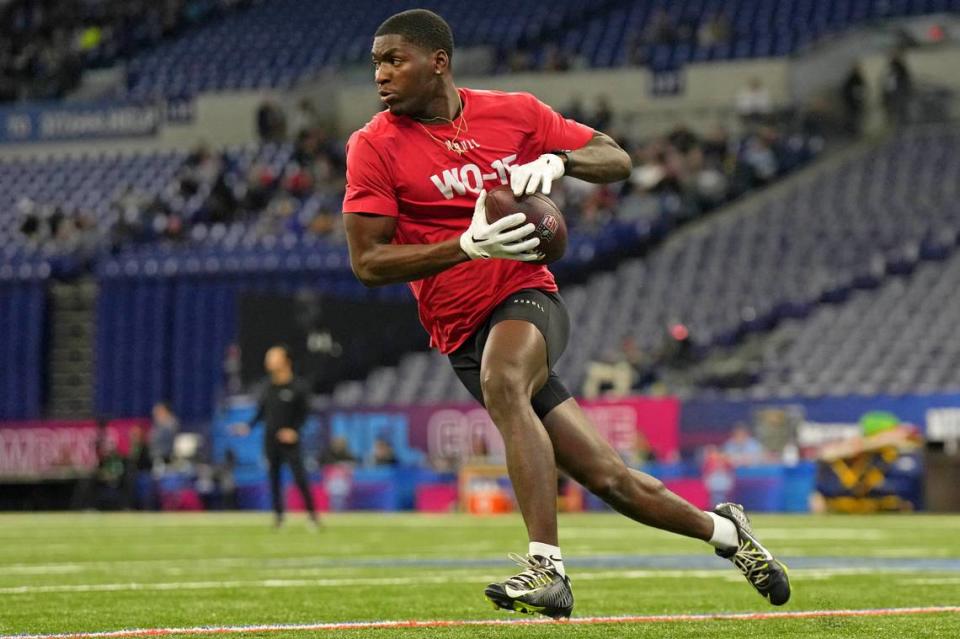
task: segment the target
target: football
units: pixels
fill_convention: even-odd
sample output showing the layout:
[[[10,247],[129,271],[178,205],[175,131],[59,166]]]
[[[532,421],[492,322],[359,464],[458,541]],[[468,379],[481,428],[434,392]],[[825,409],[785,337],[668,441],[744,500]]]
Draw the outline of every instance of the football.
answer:
[[[485,207],[488,222],[491,223],[505,216],[518,212],[524,213],[528,222],[535,225],[534,235],[540,238],[540,244],[536,250],[544,254],[544,258],[535,263],[547,264],[557,261],[564,255],[567,243],[567,227],[562,213],[550,198],[540,193],[526,195],[516,198],[508,185],[501,185],[490,190],[487,195]]]

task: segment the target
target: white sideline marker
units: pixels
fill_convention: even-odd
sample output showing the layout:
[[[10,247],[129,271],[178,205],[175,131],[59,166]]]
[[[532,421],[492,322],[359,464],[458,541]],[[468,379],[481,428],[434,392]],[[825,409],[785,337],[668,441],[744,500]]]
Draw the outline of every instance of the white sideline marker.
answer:
[[[343,622],[304,624],[259,625],[180,628],[147,628],[97,632],[81,632],[73,633],[0,635],[0,639],[105,639],[184,635],[214,635],[277,632],[305,632],[405,628],[429,628],[483,626],[556,624],[591,625],[617,623],[657,623],[822,618],[831,617],[876,617],[946,613],[960,613],[960,606],[932,606],[926,607],[884,608],[878,609],[853,609],[743,613],[697,614],[585,617],[576,617],[563,621],[542,619],[434,620]]]

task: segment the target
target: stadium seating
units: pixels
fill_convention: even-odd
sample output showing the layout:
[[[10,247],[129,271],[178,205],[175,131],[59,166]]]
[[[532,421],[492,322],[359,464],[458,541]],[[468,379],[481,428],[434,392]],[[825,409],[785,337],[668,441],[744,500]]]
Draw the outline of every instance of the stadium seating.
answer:
[[[260,87],[288,87],[296,81],[325,67],[364,62],[369,59],[370,40],[378,25],[395,10],[417,6],[409,3],[384,4],[373,0],[342,4],[278,0],[258,3],[248,10],[234,14],[133,59],[128,67],[127,96],[138,98],[154,95],[188,95],[204,91]],[[480,5],[446,0],[430,6],[449,19],[461,46],[484,44],[509,47],[520,41],[574,22],[616,3],[569,0],[549,5],[498,0]]]
[[[672,69],[693,62],[788,55],[823,36],[878,19],[960,9],[959,0],[803,0],[685,0],[667,3],[650,0],[591,2],[584,0],[564,0],[547,4],[498,0],[480,5],[446,0],[430,5],[450,21],[459,46],[491,46],[506,52],[520,49],[534,54],[534,66],[540,67],[552,46],[595,67],[608,67],[640,62],[656,69]],[[208,91],[262,87],[286,87],[325,68],[362,63],[368,59],[371,36],[382,20],[408,3],[385,4],[369,0],[347,4],[305,3],[293,0],[258,3],[248,10],[234,13],[135,57],[128,66],[126,97],[144,98],[156,95],[176,96]],[[721,13],[727,18],[729,37],[708,46],[698,44],[697,33],[706,21]],[[666,8],[675,36],[650,42],[643,34],[655,11]]]
[[[950,11],[960,9],[960,3],[952,0],[850,0],[843,2],[828,0],[683,0],[669,3],[650,1],[630,2],[563,34],[562,49],[577,51],[595,67],[618,66],[628,63],[632,57],[657,69],[672,69],[690,63],[745,58],[774,57],[789,55],[825,36],[841,32],[863,23],[888,18]],[[698,41],[697,34],[704,23],[716,16],[724,16],[730,36],[708,46]],[[646,38],[642,36],[658,10],[665,10],[668,16],[666,34],[673,37]]]
[[[823,306],[802,322],[790,321],[774,333],[765,352],[759,383],[749,391],[753,394],[767,396],[861,395],[948,392],[960,392],[960,342],[956,338],[956,328],[960,322],[960,305],[953,294],[960,285],[960,256],[953,255],[944,263],[922,264],[910,277],[896,278],[877,290],[856,292],[845,304]]]
[[[746,332],[766,330],[786,319],[806,317],[821,305],[844,300],[856,289],[876,287],[891,277],[910,272],[923,260],[941,260],[955,251],[960,231],[957,185],[960,180],[960,133],[954,128],[934,127],[901,133],[870,154],[853,158],[774,199],[750,204],[741,215],[715,217],[701,227],[674,237],[644,260],[627,260],[613,272],[593,276],[587,284],[564,289],[574,328],[573,339],[557,370],[573,389],[581,388],[587,363],[597,358],[616,357],[626,337],[633,337],[647,354],[659,350],[670,322],[684,322],[696,347],[732,344]],[[428,401],[468,397],[443,357],[435,353],[411,354],[395,368],[377,370],[364,381],[343,383],[333,397],[338,404]],[[943,388],[956,380],[946,369],[948,360],[929,371],[921,367],[921,361],[894,372],[893,358],[884,360],[892,379],[870,376],[882,389]],[[818,367],[831,361],[830,346],[817,351],[824,359],[804,360],[805,346],[819,338],[815,328],[793,354],[804,364],[795,373],[774,369],[769,376],[790,382],[813,381]],[[900,324],[891,323],[885,337],[866,351],[877,360],[897,341],[905,353],[914,342],[899,335]],[[845,360],[838,358],[835,372],[852,384],[864,371],[844,371]],[[847,357],[861,357],[864,343],[848,344],[842,351]],[[925,339],[931,348],[946,340],[938,332]],[[800,392],[827,392],[832,389],[825,383]],[[916,277],[936,278],[936,265]],[[900,321],[910,314],[909,305],[896,314]],[[861,331],[861,340],[874,340],[873,332]],[[946,318],[938,327],[945,332],[950,324]],[[923,334],[922,323],[911,336]],[[948,282],[936,291],[949,290]]]

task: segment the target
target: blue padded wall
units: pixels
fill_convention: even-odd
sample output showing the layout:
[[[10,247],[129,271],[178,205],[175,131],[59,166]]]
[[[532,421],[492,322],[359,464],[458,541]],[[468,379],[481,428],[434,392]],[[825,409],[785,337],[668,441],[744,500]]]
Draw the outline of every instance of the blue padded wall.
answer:
[[[46,294],[45,277],[27,279],[0,279],[0,373],[0,420],[33,419],[41,416],[45,371],[44,335],[46,328]]]

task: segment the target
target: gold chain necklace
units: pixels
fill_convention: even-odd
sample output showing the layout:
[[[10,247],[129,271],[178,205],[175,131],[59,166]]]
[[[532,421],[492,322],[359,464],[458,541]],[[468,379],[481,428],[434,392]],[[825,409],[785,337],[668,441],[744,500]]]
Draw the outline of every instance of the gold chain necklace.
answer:
[[[426,132],[429,137],[441,146],[446,149],[454,152],[461,156],[465,153],[466,149],[461,146],[456,146],[462,132],[466,132],[470,129],[464,113],[462,99],[457,92],[460,118],[456,124],[450,119],[439,117],[429,118],[428,121],[439,120],[446,122],[455,127],[455,134],[452,140],[443,141],[434,136],[424,124],[419,120],[415,120],[422,129]]]

